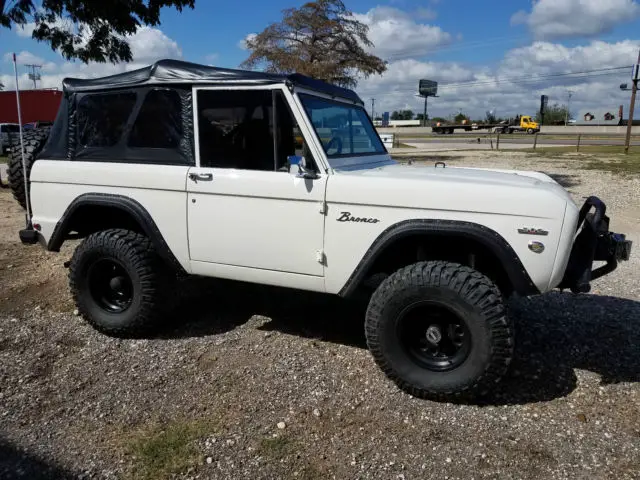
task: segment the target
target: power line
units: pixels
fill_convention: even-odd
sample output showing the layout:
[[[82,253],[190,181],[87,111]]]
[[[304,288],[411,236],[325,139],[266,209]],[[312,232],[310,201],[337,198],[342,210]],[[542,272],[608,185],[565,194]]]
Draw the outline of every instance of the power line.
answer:
[[[541,74],[534,76],[510,77],[496,77],[489,79],[480,79],[464,82],[438,84],[439,89],[476,87],[480,86],[493,85],[502,82],[508,82],[514,84],[518,84],[535,83],[544,80],[558,78],[588,79],[602,76],[619,75],[621,70],[625,70],[629,68],[627,65],[622,67],[615,67],[582,71],[551,74]],[[391,95],[399,93],[412,93],[416,90],[403,89],[385,93],[376,93],[376,95]]]
[[[496,37],[492,39],[479,40],[477,41],[448,44],[432,48],[423,48],[417,47],[410,49],[397,51],[385,57],[385,60],[398,60],[405,59],[412,56],[434,54],[448,51],[465,50],[489,46],[499,44],[503,45],[508,42],[510,43],[516,41],[523,40],[527,40],[528,36],[517,36],[513,37]]]
[[[30,73],[28,74],[28,78],[32,80],[33,80],[34,85],[34,89],[37,89],[37,83],[41,78],[39,71],[42,67],[42,65],[32,64],[26,64],[24,65],[30,69]]]

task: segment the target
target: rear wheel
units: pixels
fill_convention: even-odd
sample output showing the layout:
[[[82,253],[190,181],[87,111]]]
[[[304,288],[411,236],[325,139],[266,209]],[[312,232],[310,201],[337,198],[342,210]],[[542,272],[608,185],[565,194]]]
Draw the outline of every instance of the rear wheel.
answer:
[[[157,324],[163,315],[169,293],[169,273],[155,251],[149,239],[141,234],[121,229],[112,229],[89,235],[75,251],[71,261],[69,277],[71,291],[79,311],[88,323],[101,332],[116,336],[135,336],[145,332]]]
[[[473,269],[457,264],[439,261],[418,263],[402,269],[387,278],[378,288],[372,297],[367,311],[366,324],[367,343],[375,360],[389,378],[405,391],[417,397],[450,400],[480,395],[492,388],[506,372],[513,353],[513,331],[497,288],[488,278]]]

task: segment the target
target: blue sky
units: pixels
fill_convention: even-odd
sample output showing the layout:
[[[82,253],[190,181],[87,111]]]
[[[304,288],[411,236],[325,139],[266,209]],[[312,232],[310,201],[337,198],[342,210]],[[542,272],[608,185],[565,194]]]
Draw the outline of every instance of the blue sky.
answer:
[[[432,78],[442,83],[441,98],[432,101],[432,115],[447,115],[461,110],[478,115],[490,107],[506,113],[532,113],[540,93],[550,94],[553,101],[564,102],[568,88],[575,91],[573,100],[575,108],[616,105],[625,102],[626,96],[617,90],[617,85],[628,76],[626,72],[611,76],[570,78],[521,84],[509,82],[510,78],[609,68],[634,63],[640,43],[640,6],[636,0],[540,0],[536,1],[400,0],[376,1],[346,0],[346,6],[370,27],[370,37],[375,43],[374,53],[389,61],[389,69],[384,75],[362,80],[357,90],[363,97],[376,99],[381,110],[404,108],[419,109],[420,99],[413,97],[419,78]],[[150,63],[160,57],[171,57],[235,68],[248,54],[240,45],[243,38],[280,19],[282,10],[304,2],[288,0],[225,2],[196,0],[196,8],[178,13],[170,8],[164,11],[160,28],[145,28],[130,39],[135,58],[132,66],[86,65],[65,61],[47,46],[36,42],[23,32],[0,30],[0,81],[9,88],[13,85],[10,52],[20,53],[21,63],[43,63],[43,86],[56,87],[65,76],[99,76]],[[476,85],[444,87],[463,82]],[[27,71],[21,66],[21,79]]]

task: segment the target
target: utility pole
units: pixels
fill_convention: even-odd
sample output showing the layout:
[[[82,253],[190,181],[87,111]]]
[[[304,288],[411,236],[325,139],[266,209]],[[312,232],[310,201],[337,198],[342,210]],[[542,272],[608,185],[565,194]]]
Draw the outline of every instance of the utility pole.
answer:
[[[375,121],[375,112],[374,108],[375,102],[375,98],[371,98],[371,105],[372,103],[371,112],[371,117],[372,121]]]
[[[567,127],[570,114],[570,106],[571,98],[574,92],[575,91],[569,90],[567,91],[568,97],[568,104],[566,112],[565,121],[565,127],[566,125]]]
[[[424,98],[424,103],[423,122],[423,127],[426,127],[427,125],[427,106],[428,96],[425,95]]]
[[[30,72],[28,76],[33,82],[34,85],[34,89],[37,89],[37,83],[41,78],[39,71],[42,67],[42,65],[32,64],[25,64],[25,66],[29,68]]]
[[[624,154],[628,154],[629,150],[633,121],[634,110],[637,90],[638,88],[638,79],[636,76],[636,67],[635,65],[633,70],[632,87],[632,91],[629,110],[629,116],[627,129],[626,133]],[[639,49],[637,64],[640,64],[640,51]]]

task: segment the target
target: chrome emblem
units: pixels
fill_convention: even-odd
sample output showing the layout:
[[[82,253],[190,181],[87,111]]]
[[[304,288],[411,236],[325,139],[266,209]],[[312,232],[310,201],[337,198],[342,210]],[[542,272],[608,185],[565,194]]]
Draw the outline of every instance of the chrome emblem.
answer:
[[[549,232],[543,229],[537,228],[525,227],[517,229],[519,234],[532,235],[546,236],[550,233]]]
[[[543,243],[536,241],[530,241],[528,245],[528,247],[532,252],[540,254],[541,253],[545,250],[545,247]]]

